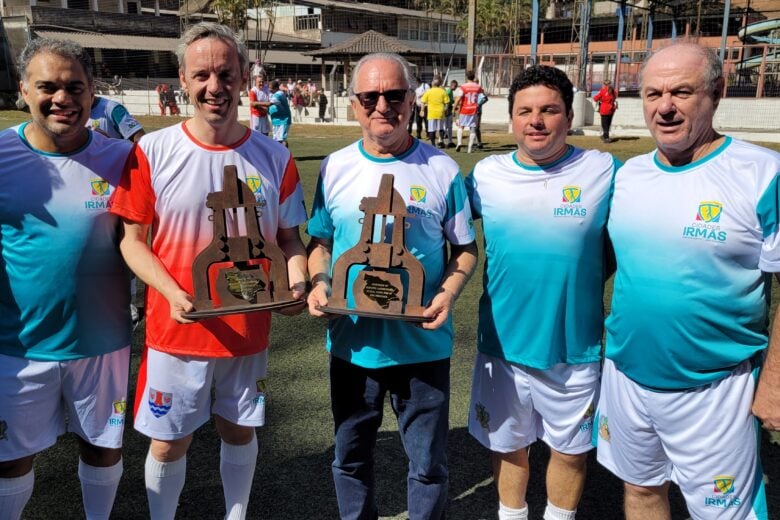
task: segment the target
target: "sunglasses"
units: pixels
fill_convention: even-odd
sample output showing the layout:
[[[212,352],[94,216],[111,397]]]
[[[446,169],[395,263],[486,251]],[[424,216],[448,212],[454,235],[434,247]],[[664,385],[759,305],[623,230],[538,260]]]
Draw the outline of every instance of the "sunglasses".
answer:
[[[355,95],[362,107],[366,109],[371,109],[375,108],[379,101],[379,97],[384,97],[386,102],[391,105],[397,105],[403,103],[409,90],[407,89],[395,89],[393,90],[386,90],[382,92],[376,91],[371,91],[359,93],[355,93]]]

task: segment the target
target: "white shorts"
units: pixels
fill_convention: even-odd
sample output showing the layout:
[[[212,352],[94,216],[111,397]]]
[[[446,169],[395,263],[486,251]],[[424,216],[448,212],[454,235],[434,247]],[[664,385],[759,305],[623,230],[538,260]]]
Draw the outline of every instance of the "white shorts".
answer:
[[[606,360],[603,372],[602,389],[597,415],[598,435],[596,436],[598,461],[613,473],[628,483],[641,486],[659,486],[670,480],[679,485],[693,519],[767,519],[767,509],[757,445],[759,436],[757,422],[751,414],[756,378],[749,361],[744,362],[729,376],[708,386],[683,391],[657,392],[638,385],[620,372],[610,360]]]
[[[436,132],[445,128],[443,119],[427,119],[427,131],[430,133]]]
[[[238,425],[255,427],[264,425],[266,393],[266,382],[268,358],[267,349],[260,353],[241,357],[213,358],[174,355],[147,348],[139,370],[135,407],[134,429],[151,438],[161,440],[175,440],[191,434],[210,419],[212,413]],[[212,382],[215,390],[212,404]]]
[[[561,453],[574,455],[586,452],[593,448],[592,441],[593,416],[599,388],[599,362],[573,365],[559,364],[544,371],[516,364],[478,352],[474,369],[468,431],[483,445],[493,451],[505,453],[519,450],[541,439],[553,449]]]
[[[59,362],[35,361],[17,357],[0,355],[0,448],[0,461],[14,460],[35,454],[55,444],[58,436],[69,430],[90,444],[106,448],[120,448],[122,444],[128,384],[130,346],[99,356]]]
[[[478,122],[476,113],[473,115],[463,115],[459,116],[458,122],[458,126],[465,128],[475,128]]]
[[[273,124],[273,131],[272,136],[275,141],[281,142],[286,141],[288,137],[288,133],[290,125],[288,124]]]
[[[256,131],[260,132],[266,135],[270,134],[271,128],[270,122],[267,116],[259,117],[261,116],[250,115],[250,120],[251,128]]]

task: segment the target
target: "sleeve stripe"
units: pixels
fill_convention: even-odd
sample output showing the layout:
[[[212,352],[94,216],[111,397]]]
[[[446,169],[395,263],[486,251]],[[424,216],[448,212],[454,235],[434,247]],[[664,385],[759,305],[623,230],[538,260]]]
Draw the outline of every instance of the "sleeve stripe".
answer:
[[[280,187],[280,204],[283,204],[287,199],[287,198],[295,193],[296,189],[300,182],[299,172],[298,172],[297,167],[292,157],[290,155]]]

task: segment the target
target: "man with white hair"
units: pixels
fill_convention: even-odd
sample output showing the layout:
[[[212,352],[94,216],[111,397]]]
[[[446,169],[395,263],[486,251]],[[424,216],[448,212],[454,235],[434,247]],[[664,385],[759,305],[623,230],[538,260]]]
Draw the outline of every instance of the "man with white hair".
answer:
[[[406,248],[419,259],[425,270],[424,293],[425,316],[431,320],[419,326],[396,320],[348,316],[330,317],[327,345],[330,355],[331,402],[335,426],[335,458],[332,468],[341,519],[375,519],[379,515],[375,498],[373,452],[382,418],[385,396],[389,393],[408,460],[408,514],[411,519],[445,519],[448,483],[447,446],[449,398],[449,370],[453,336],[451,314],[455,301],[476,267],[476,248],[470,210],[463,181],[456,163],[447,154],[409,136],[406,125],[413,112],[415,80],[409,64],[400,55],[383,53],[364,56],[355,67],[349,94],[364,138],[328,156],[322,165],[308,230],[311,236],[309,266],[313,286],[308,298],[310,314],[319,317],[329,316],[317,308],[327,305],[330,294],[331,266],[360,239],[359,208],[363,196],[376,194],[383,174],[393,174],[395,191],[412,196],[406,210],[418,217],[406,220]]]
[[[679,485],[692,518],[767,519],[767,506],[758,451],[759,427],[750,407],[768,430],[780,429],[780,320],[776,317],[770,342],[767,332],[770,274],[780,272],[780,235],[778,231],[780,154],[718,133],[712,123],[725,86],[721,64],[714,51],[691,42],[678,42],[651,55],[642,66],[640,85],[645,121],[657,145],[656,151],[630,159],[617,173],[607,228],[618,260],[611,311],[606,323],[606,358],[596,422],[598,460],[625,482],[625,514],[629,520],[670,518],[668,491],[670,480]],[[765,355],[760,381],[755,383]]]

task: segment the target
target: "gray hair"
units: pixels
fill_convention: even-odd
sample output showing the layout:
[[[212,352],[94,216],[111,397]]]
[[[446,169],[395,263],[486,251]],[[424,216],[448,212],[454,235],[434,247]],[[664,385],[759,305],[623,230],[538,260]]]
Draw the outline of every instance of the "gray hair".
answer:
[[[702,73],[702,79],[709,92],[714,95],[719,95],[719,82],[723,77],[723,71],[722,64],[717,54],[714,49],[702,45],[693,39],[687,38],[682,38],[649,54],[642,63],[639,74],[640,85],[643,83],[645,70],[650,60],[660,52],[670,48],[679,47],[683,47],[695,51],[698,55],[702,57],[705,63]]]
[[[249,69],[249,60],[247,47],[241,38],[231,29],[227,26],[211,22],[202,22],[188,28],[184,33],[176,50],[176,55],[179,65],[179,69],[183,71],[185,64],[185,54],[188,47],[195,42],[202,39],[219,39],[223,41],[234,45],[237,51],[238,55],[241,73],[248,73]]]
[[[374,53],[363,56],[354,67],[352,73],[348,90],[349,97],[354,100],[355,99],[355,88],[356,80],[363,65],[369,61],[378,60],[386,60],[396,62],[402,68],[407,85],[410,90],[415,90],[418,84],[411,66],[408,61],[401,56],[395,53]]]
[[[74,42],[47,38],[39,38],[29,42],[19,56],[19,68],[22,80],[26,85],[29,64],[36,55],[43,53],[50,53],[80,63],[86,75],[89,88],[94,86],[94,80],[92,68],[92,61],[87,51],[80,45]]]

